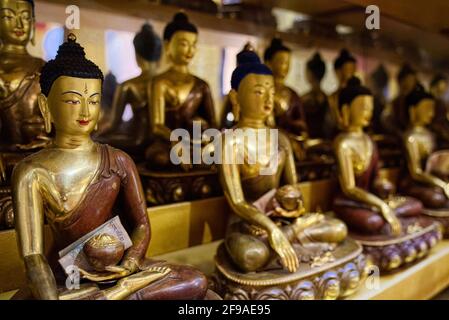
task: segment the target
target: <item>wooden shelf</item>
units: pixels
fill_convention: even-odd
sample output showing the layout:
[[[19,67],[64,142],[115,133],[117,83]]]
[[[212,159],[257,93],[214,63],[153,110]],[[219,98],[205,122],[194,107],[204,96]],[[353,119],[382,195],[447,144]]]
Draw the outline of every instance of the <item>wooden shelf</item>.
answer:
[[[449,241],[444,241],[435,247],[428,257],[416,264],[400,272],[390,275],[380,277],[377,289],[368,289],[365,282],[354,295],[346,299],[351,300],[399,300],[406,299],[417,300],[430,299],[449,286],[449,245]],[[215,241],[210,243],[157,256],[153,259],[164,260],[175,263],[193,265],[209,276],[214,270],[214,255],[221,241]],[[5,293],[0,293],[0,300],[10,299],[17,290],[13,290]]]

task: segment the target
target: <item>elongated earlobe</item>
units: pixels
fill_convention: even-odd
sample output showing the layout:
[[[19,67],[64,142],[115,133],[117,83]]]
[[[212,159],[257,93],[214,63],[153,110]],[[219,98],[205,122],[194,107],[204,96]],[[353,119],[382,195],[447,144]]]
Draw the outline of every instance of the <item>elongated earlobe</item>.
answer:
[[[38,99],[38,103],[40,111],[44,120],[45,131],[48,133],[52,132],[51,131],[51,115],[49,111],[48,105],[47,98],[44,94],[39,94]]]
[[[341,110],[340,117],[342,124],[342,126],[346,128],[348,127],[350,123],[350,119],[349,106],[344,104]]]
[[[240,106],[238,102],[237,96],[237,92],[234,89],[229,92],[229,97],[232,107],[232,111],[234,118],[234,122],[238,122],[239,121],[240,113]]]
[[[33,46],[35,46],[35,37],[36,33],[35,22],[33,18],[32,25],[32,31],[31,29],[32,34],[31,39],[30,41]]]

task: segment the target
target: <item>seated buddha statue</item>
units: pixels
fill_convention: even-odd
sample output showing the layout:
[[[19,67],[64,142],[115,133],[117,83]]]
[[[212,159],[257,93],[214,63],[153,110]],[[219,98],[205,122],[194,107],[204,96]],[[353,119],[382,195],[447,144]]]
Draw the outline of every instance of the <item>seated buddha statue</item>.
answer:
[[[37,105],[37,97],[39,93],[39,72],[44,62],[42,59],[31,56],[27,50],[27,44],[34,44],[35,27],[34,4],[33,0],[0,0],[0,130],[0,229],[13,227],[14,221],[12,210],[10,192],[10,175],[15,164],[28,154],[42,147],[48,143],[44,128],[43,121]]]
[[[162,48],[161,40],[155,32],[150,24],[145,23],[134,38],[133,42],[136,54],[136,61],[141,70],[141,75],[126,81],[117,86],[111,107],[101,120],[99,124],[99,128],[95,138],[96,141],[103,142],[123,150],[137,158],[140,153],[143,156],[144,149],[147,142],[149,133],[148,114],[149,88],[151,88],[151,82],[157,70]],[[133,112],[133,117],[129,121],[123,122],[122,118],[125,108],[129,103]]]
[[[217,124],[216,113],[209,85],[203,80],[190,73],[188,67],[195,54],[198,35],[198,30],[188,19],[187,15],[181,12],[176,14],[171,22],[165,27],[163,35],[164,45],[164,50],[171,64],[169,69],[153,78],[151,100],[149,104],[150,112],[151,143],[146,152],[146,157],[148,164],[151,168],[169,168],[174,166],[170,161],[170,152],[171,146],[170,135],[173,129],[187,129],[192,138],[193,122],[198,121],[201,125],[202,131],[209,127],[216,128]],[[191,166],[180,166],[185,170],[189,170]]]
[[[274,114],[274,121],[276,126],[283,129],[288,132],[298,136],[305,134],[307,134],[307,127],[304,109],[300,98],[296,91],[285,84],[285,80],[288,74],[290,67],[291,53],[291,49],[284,45],[281,39],[277,38],[273,38],[269,47],[267,47],[264,53],[264,60],[266,65],[272,70],[275,83]]]
[[[435,100],[432,94],[428,93],[419,83],[405,98],[405,105],[409,113],[409,128],[405,131],[403,139],[407,158],[407,169],[400,181],[399,187],[401,192],[416,198],[422,202],[425,208],[424,213],[435,217],[438,221],[442,222],[446,230],[446,235],[449,235],[449,184],[435,172],[443,161],[430,160],[434,153],[436,146],[435,136],[426,126],[431,124],[435,114]],[[447,159],[447,153],[444,155]]]
[[[386,252],[387,257],[382,257],[382,252],[374,254],[380,267],[389,270],[395,269],[405,262],[413,261],[416,257],[418,250],[423,256],[429,248],[435,244],[438,236],[428,243],[424,241],[422,250],[413,246],[404,249],[400,244],[402,239],[414,234],[416,230],[424,230],[418,217],[422,211],[422,204],[417,199],[406,197],[399,197],[394,195],[395,188],[392,183],[379,175],[377,147],[370,137],[362,130],[370,124],[373,110],[373,98],[370,90],[360,84],[360,80],[354,77],[349,80],[346,87],[339,93],[339,105],[342,121],[343,131],[336,137],[334,145],[339,171],[339,182],[341,193],[334,198],[333,209],[339,218],[347,224],[352,236],[368,244],[372,241],[385,241],[392,244],[397,241],[398,247],[394,250]],[[376,250],[382,250],[378,246]]]
[[[321,83],[326,71],[326,67],[325,63],[322,59],[320,54],[316,52],[311,59],[307,61],[306,68],[306,78],[311,88],[308,92],[301,97],[303,103],[308,131],[308,137],[315,139],[324,139],[327,135],[325,131],[326,129],[324,125],[325,120],[325,116],[328,112],[329,107],[328,104],[328,98],[321,88]]]
[[[77,43],[74,35],[69,33],[68,40],[61,45],[55,59],[46,63],[42,69],[40,80],[41,92],[38,101],[47,132],[55,128],[55,137],[48,147],[29,156],[18,163],[13,172],[13,203],[17,219],[16,228],[19,250],[23,258],[29,286],[33,297],[37,299],[148,299],[203,299],[207,289],[206,277],[194,268],[174,265],[145,259],[150,239],[150,226],[140,179],[133,161],[126,153],[115,148],[92,141],[90,135],[97,124],[100,111],[101,90],[103,75],[98,67],[85,57],[84,49]],[[118,265],[106,265],[106,269],[99,273],[79,267],[82,282],[79,289],[63,290],[67,278],[58,262],[58,252],[85,237],[111,219],[115,214],[120,218],[130,235],[131,245],[124,253],[122,260]],[[108,234],[102,234],[91,241],[88,248],[84,247],[97,267],[100,262],[110,261],[110,254],[100,259],[98,254],[103,245],[113,245],[115,238]],[[54,245],[45,257],[43,233],[45,219],[48,223],[53,235]],[[27,297],[22,290],[18,297]]]
[[[449,85],[448,80],[446,76],[441,74],[437,74],[432,80],[430,84],[430,91],[435,99],[435,116],[430,126],[431,130],[436,136],[437,149],[449,149],[449,107],[445,100],[445,96],[448,90]]]
[[[217,264],[219,271],[234,282],[259,285],[258,290],[268,283],[276,284],[276,276],[296,277],[307,270],[313,274],[315,267],[333,260],[332,255],[346,239],[347,231],[346,226],[339,220],[331,218],[319,213],[307,213],[298,184],[294,158],[289,138],[280,130],[270,128],[266,123],[274,107],[275,83],[271,70],[264,64],[256,62],[239,65],[232,74],[232,89],[229,95],[234,112],[238,112],[239,121],[235,128],[224,132],[222,136],[222,158],[231,161],[224,160],[220,167],[220,178],[224,193],[233,213],[230,219],[224,243],[219,249]],[[246,137],[252,135],[257,138],[252,143]],[[249,296],[251,300],[260,296]]]
[[[326,126],[329,127],[330,137],[333,138],[336,136],[341,128],[341,123],[342,119],[337,106],[338,98],[341,91],[346,85],[349,80],[355,75],[357,62],[355,57],[346,49],[342,49],[337,57],[334,62],[334,71],[338,81],[338,87],[336,91],[332,93],[329,97],[329,111],[326,116]]]

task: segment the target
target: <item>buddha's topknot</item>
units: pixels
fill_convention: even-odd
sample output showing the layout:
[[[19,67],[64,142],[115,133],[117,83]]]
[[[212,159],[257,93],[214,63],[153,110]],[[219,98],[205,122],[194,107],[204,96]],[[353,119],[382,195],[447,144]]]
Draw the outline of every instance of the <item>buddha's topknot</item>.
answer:
[[[65,76],[88,79],[99,79],[103,81],[103,74],[99,67],[94,63],[86,58],[84,48],[80,46],[80,44],[76,42],[76,38],[73,34],[69,34],[66,42],[63,43],[59,48],[55,59],[48,61],[43,67],[41,71],[40,81],[41,91],[47,97],[54,82],[61,76]]]

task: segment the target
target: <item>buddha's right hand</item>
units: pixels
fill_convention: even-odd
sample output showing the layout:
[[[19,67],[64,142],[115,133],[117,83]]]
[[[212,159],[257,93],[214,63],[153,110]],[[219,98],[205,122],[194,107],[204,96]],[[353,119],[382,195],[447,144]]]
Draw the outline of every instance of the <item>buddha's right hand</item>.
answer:
[[[384,204],[386,205],[381,207],[381,211],[386,221],[390,224],[392,232],[393,235],[398,236],[402,233],[402,228],[400,220],[397,217],[394,211],[386,204]]]
[[[276,252],[280,256],[282,264],[286,267],[289,272],[294,272],[298,269],[299,265],[299,261],[297,256],[291,244],[287,238],[284,234],[279,228],[276,227],[269,231],[269,235],[268,238],[271,246]]]

